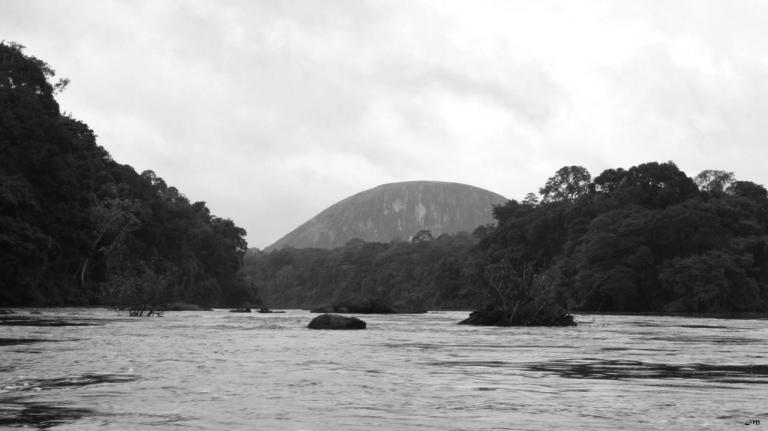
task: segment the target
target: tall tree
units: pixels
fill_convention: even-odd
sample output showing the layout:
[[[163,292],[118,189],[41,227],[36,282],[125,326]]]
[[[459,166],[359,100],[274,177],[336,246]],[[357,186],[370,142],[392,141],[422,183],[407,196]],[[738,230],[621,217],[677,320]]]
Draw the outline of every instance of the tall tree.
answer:
[[[539,193],[543,196],[543,201],[548,202],[571,201],[587,193],[591,178],[589,171],[585,168],[580,166],[566,166],[559,169],[554,176],[550,177],[542,188],[539,189]]]
[[[702,170],[694,179],[694,181],[701,191],[713,193],[723,193],[735,180],[733,172],[728,172],[720,170]]]

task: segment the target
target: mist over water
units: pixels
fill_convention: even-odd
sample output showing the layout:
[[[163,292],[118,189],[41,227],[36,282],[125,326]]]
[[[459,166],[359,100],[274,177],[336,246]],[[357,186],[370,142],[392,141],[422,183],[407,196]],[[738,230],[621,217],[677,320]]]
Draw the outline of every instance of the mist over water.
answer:
[[[0,425],[69,430],[96,429],[139,429],[410,430],[571,429],[732,429],[753,418],[768,419],[768,330],[765,320],[732,320],[699,318],[577,315],[579,326],[570,328],[492,328],[455,325],[467,312],[433,312],[423,315],[360,315],[369,324],[365,331],[312,331],[305,327],[314,315],[296,309],[283,314],[236,314],[220,310],[209,312],[167,312],[163,318],[128,318],[104,309],[55,309],[33,317],[23,310],[0,320]]]

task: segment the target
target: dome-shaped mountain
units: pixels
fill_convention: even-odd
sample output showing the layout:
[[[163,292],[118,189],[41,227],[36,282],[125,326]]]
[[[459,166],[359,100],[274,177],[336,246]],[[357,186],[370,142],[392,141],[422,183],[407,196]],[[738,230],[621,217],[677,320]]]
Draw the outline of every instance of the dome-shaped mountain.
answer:
[[[429,229],[435,237],[445,233],[451,234],[463,231],[471,232],[478,226],[493,223],[492,206],[508,201],[503,196],[477,187],[457,183],[430,181],[412,181],[386,184],[361,192],[336,203],[283,237],[265,250],[277,249],[289,246],[299,248],[309,247],[330,248],[342,246],[351,239],[359,238],[369,242],[388,242],[394,239],[409,240],[418,230]]]

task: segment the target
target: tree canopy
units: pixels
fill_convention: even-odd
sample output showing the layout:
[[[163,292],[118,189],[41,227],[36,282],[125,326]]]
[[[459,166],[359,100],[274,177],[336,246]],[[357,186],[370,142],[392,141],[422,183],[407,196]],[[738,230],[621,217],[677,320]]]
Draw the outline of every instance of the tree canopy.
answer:
[[[609,169],[600,174],[588,188],[589,192],[572,200],[531,207],[511,201],[494,212],[499,225],[478,244],[486,263],[511,265],[515,268],[529,268],[535,274],[530,285],[540,284],[563,305],[571,309],[597,311],[655,311],[690,312],[767,311],[768,307],[768,212],[768,201],[764,187],[750,182],[733,181],[732,174],[724,171],[710,171],[698,177],[701,188],[672,162],[661,163],[651,162],[624,169]]]
[[[492,209],[497,226],[480,226],[473,234],[443,235],[435,240],[406,243],[357,243],[333,250],[307,249],[287,249],[248,256],[245,269],[274,305],[310,307],[321,303],[355,295],[372,296],[417,308],[494,308],[507,312],[520,303],[542,304],[548,300],[572,310],[595,311],[717,312],[751,312],[768,310],[768,194],[763,186],[747,181],[736,181],[729,172],[713,171],[692,179],[670,162],[649,162],[630,167],[607,169],[590,182],[587,169],[576,166],[563,167],[541,189],[545,199],[539,204],[530,193],[521,204],[513,200]]]
[[[539,193],[543,196],[543,201],[548,202],[569,201],[575,199],[584,194],[588,191],[588,186],[591,180],[591,176],[588,170],[580,166],[565,166],[557,171],[554,176],[550,177],[542,188],[539,189]]]

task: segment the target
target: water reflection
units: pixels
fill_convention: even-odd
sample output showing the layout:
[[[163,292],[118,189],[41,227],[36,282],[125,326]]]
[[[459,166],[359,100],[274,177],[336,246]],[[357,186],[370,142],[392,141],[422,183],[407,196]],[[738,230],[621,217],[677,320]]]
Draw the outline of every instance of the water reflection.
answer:
[[[33,391],[48,390],[58,388],[80,387],[81,386],[110,383],[122,383],[136,381],[137,377],[133,375],[105,374],[81,374],[77,375],[54,378],[32,379],[23,379],[1,387],[0,390],[5,391]]]
[[[0,346],[9,346],[35,343],[44,342],[55,341],[53,340],[40,339],[32,338],[0,338]]]
[[[73,422],[85,416],[91,416],[96,413],[90,409],[59,404],[54,404],[42,402],[36,402],[18,398],[3,399],[3,403],[0,407],[0,426],[27,427],[31,427],[39,429],[49,429],[69,422]]]
[[[17,315],[0,315],[0,326],[31,326],[46,327],[69,326],[93,326],[99,324],[99,321],[92,319],[83,319],[63,318],[59,319],[51,318],[42,318],[35,315]]]
[[[768,384],[768,365],[717,365],[696,363],[692,364],[665,364],[623,360],[602,360],[590,358],[576,361],[567,360],[553,361],[541,364],[528,364],[526,370],[553,373],[566,378],[589,379],[695,379],[719,382],[728,382]]]

